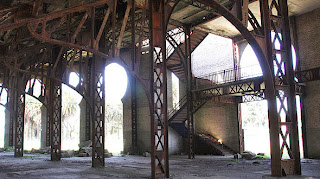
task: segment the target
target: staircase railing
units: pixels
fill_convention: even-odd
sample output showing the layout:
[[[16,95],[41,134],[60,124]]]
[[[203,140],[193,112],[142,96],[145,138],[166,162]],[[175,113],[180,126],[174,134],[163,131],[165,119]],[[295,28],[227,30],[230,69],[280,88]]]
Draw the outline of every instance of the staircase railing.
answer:
[[[185,95],[185,96],[181,98],[179,102],[174,105],[174,108],[168,111],[168,119],[172,118],[175,114],[177,112],[187,103],[187,95]]]
[[[171,29],[168,33],[167,31],[167,36],[166,40],[170,43],[167,43],[166,52],[167,58],[174,52],[177,47],[183,43],[184,43],[185,39],[185,34],[182,28],[177,28],[172,30]]]
[[[196,78],[196,84],[195,86],[197,89],[209,86],[222,84],[231,82],[240,81],[240,80],[262,76],[262,72],[260,66],[258,65],[252,65],[254,66],[250,66],[239,68],[234,68],[223,70],[216,72],[200,76]]]

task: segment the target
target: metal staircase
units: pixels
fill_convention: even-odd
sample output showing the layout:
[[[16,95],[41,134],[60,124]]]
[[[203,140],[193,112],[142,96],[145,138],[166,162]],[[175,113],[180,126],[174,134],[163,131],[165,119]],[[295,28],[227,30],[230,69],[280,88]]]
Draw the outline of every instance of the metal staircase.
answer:
[[[167,38],[168,45],[167,50],[167,68],[175,74],[180,80],[185,82],[186,81],[185,68],[186,70],[185,57],[186,52],[185,47],[185,35],[183,29],[177,29],[179,30],[169,31],[166,38]],[[190,36],[192,40],[191,41],[191,50],[195,50],[198,45],[203,41],[208,34],[209,33],[196,29],[194,29],[191,34]]]
[[[193,90],[193,108],[192,115],[196,112],[208,101],[214,99],[217,101],[230,102],[234,102],[230,96],[242,96],[250,95],[259,98],[263,99],[264,87],[264,83],[262,78],[259,74],[243,75],[235,76],[234,69],[229,69],[207,75],[200,78],[195,78],[193,79],[195,86]],[[186,126],[187,114],[187,96],[181,97],[181,99],[172,110],[168,111],[168,122],[169,126],[173,128],[178,134],[185,138],[188,136],[188,130]],[[216,154],[223,155],[233,154],[234,152],[227,146],[219,142],[218,139],[211,135],[196,130],[196,135],[197,141],[201,143],[201,146],[205,146]],[[242,69],[235,69],[240,71]]]

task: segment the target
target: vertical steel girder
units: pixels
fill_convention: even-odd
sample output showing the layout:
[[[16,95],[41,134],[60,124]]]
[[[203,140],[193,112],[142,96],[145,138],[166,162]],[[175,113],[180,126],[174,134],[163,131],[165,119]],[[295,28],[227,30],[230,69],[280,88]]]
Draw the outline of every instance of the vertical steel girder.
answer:
[[[22,157],[23,155],[23,151],[24,131],[24,121],[25,101],[25,96],[24,92],[25,86],[24,79],[24,75],[20,76],[19,74],[16,75],[19,75],[19,79],[17,76],[16,83],[16,87],[17,87],[14,93],[15,102],[16,102],[14,109],[15,114],[15,142],[14,147],[15,145],[14,156],[17,157]],[[22,80],[21,78],[22,76]]]
[[[271,171],[273,176],[281,176],[285,174],[284,172],[288,172],[288,169],[283,162],[287,162],[293,170],[292,174],[301,175],[301,168],[299,148],[296,108],[295,95],[295,89],[294,74],[292,62],[291,47],[291,42],[289,24],[287,0],[273,0],[269,6],[268,0],[262,0],[261,2],[263,22],[266,40],[267,52],[267,57],[270,64],[275,64],[274,67],[270,65],[270,68],[274,70],[275,80],[276,96],[265,93],[269,103],[269,119],[274,119],[269,121],[270,129],[271,157]],[[291,160],[282,160],[284,149],[286,149]],[[274,37],[271,38],[271,32],[274,32]],[[270,116],[278,116],[275,118]],[[277,109],[277,102],[279,107]]]
[[[193,78],[192,75],[191,56],[192,49],[191,48],[191,35],[190,26],[186,26],[185,29],[185,40],[186,38],[185,45],[186,53],[185,58],[186,56],[187,72],[187,97],[188,101],[187,112],[187,118],[188,138],[188,158],[190,159],[195,157],[194,140],[194,129],[193,112],[192,114],[193,109],[193,105],[192,101],[193,101],[192,89],[193,87],[192,82]]]
[[[51,155],[51,160],[54,161],[59,161],[61,158],[61,122],[62,114],[61,116],[62,104],[62,99],[61,82],[53,79],[50,79],[49,93],[49,103],[50,105],[49,110],[50,132]],[[62,60],[64,60],[62,57],[63,48],[61,48],[59,53],[58,48],[54,48],[52,51],[52,58],[53,62],[52,64],[56,64],[56,68],[52,65],[53,69],[50,69],[51,77],[54,77],[60,79],[62,78]]]
[[[51,160],[53,161],[57,161],[61,159],[61,104],[61,83],[56,81],[51,80],[50,85],[50,127],[51,131],[50,129],[51,138],[50,136],[51,142]]]
[[[150,82],[151,94],[153,102],[151,105],[152,106],[151,121],[151,158],[152,174],[152,178],[169,177],[169,171],[168,148],[168,134],[167,111],[167,87],[166,64],[166,52],[165,37],[164,10],[164,0],[159,0],[155,1],[149,1],[150,14],[151,46],[150,50],[151,52],[151,68],[152,66]]]
[[[105,165],[104,156],[104,128],[105,118],[104,120],[105,114],[105,88],[104,71],[105,61],[102,59],[95,56],[93,58],[93,63],[92,67],[93,67],[91,80],[93,80],[92,87],[92,143],[92,166],[95,167],[101,167]]]

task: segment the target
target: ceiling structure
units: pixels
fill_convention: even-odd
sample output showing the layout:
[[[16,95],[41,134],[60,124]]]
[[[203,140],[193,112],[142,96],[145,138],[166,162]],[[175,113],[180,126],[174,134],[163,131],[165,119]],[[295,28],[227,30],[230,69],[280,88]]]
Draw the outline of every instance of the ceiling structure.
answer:
[[[239,31],[227,20],[214,12],[215,11],[210,8],[200,4],[193,0],[182,0],[177,6],[172,14],[170,23],[176,25],[183,24],[187,24],[191,23],[193,27],[206,32],[230,38],[240,35]],[[320,5],[320,0],[288,0],[289,16],[299,15],[318,8]],[[249,8],[257,19],[260,22],[259,1],[250,0]],[[218,0],[222,3],[227,7],[231,8],[232,4],[232,0]],[[253,30],[252,29],[249,23],[249,29]]]

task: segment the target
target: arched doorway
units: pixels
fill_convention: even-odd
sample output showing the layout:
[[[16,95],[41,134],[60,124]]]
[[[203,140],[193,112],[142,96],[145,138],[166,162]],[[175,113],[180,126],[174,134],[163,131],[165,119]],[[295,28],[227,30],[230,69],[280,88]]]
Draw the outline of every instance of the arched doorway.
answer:
[[[26,86],[25,105],[24,126],[24,149],[27,150],[36,149],[40,149],[41,147],[41,130],[42,132],[41,121],[43,120],[41,114],[42,113],[41,109],[44,105],[37,99],[41,94],[41,88],[42,82],[38,79],[32,79],[27,82]],[[32,88],[31,93],[30,92],[30,88],[31,90]]]
[[[70,87],[68,85],[62,84],[62,110],[61,133],[61,149],[64,150],[78,150],[79,148],[78,143],[79,145],[80,139],[80,108],[79,103],[81,102],[82,98],[80,94]],[[78,74],[72,71],[69,75],[69,85],[75,87],[79,84],[80,80]]]
[[[121,100],[126,92],[127,86],[127,74],[124,68],[116,63],[112,63],[105,67],[105,82],[106,86],[105,91],[106,96],[105,97],[106,101],[105,116],[105,147],[109,152],[116,153],[120,153],[123,149],[123,104]]]

